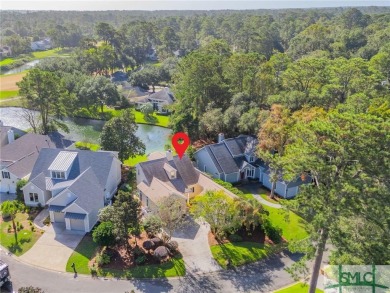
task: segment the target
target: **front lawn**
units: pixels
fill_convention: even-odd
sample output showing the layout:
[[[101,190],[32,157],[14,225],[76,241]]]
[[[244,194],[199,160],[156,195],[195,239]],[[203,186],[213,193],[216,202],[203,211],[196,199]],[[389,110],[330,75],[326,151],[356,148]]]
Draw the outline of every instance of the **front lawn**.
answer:
[[[18,256],[22,255],[32,247],[42,234],[40,230],[36,229],[35,226],[29,224],[30,222],[28,218],[30,216],[26,213],[18,213],[15,219],[15,223],[19,222],[23,225],[23,229],[22,229],[17,233],[18,243],[19,244],[15,244],[15,240],[13,231],[9,232],[7,231],[10,224],[12,228],[12,221],[7,219],[7,220],[0,219],[0,243],[3,247],[7,248],[10,252]],[[33,226],[34,231],[30,230]]]
[[[52,49],[44,51],[36,51],[32,53],[34,59],[41,59],[51,57],[56,57],[64,54],[60,54],[62,53],[62,50],[59,48],[55,48],[57,49]]]
[[[306,284],[300,282],[280,290],[274,291],[274,293],[307,293],[309,288],[310,287]],[[322,293],[325,292],[319,289],[316,289],[315,293]]]
[[[280,204],[278,201],[271,198],[267,195],[267,194],[263,193],[259,195],[265,200],[271,203],[278,204]]]
[[[98,276],[103,276],[125,278],[157,278],[164,277],[185,276],[185,268],[183,259],[180,257],[174,257],[169,261],[160,265],[153,264],[149,265],[136,266],[129,269],[119,270],[108,268],[98,269]],[[89,265],[88,267],[89,262],[95,255],[99,247],[92,239],[91,236],[85,236],[70,257],[65,268],[67,272],[73,272],[71,265],[75,262],[76,271],[80,274],[90,274]]]
[[[304,228],[304,223],[303,219],[291,211],[287,212],[287,210],[274,208],[264,205],[263,204],[263,208],[269,212],[269,219],[273,225],[282,229],[283,237],[288,241],[295,240],[305,239],[308,235]]]
[[[214,245],[210,247],[213,256],[220,266],[226,269],[228,259],[230,259],[231,265],[235,266],[239,266],[244,264],[254,262],[266,258],[269,254],[269,246],[265,245],[261,243],[251,242],[238,242],[236,243],[227,243],[218,245]]]
[[[88,264],[95,254],[99,246],[94,242],[90,236],[85,236],[76,248],[68,260],[66,267],[66,272],[73,272],[73,269],[71,267],[72,263],[75,263],[76,271],[81,274],[90,274]]]
[[[16,60],[13,58],[6,58],[0,61],[0,66],[3,66],[11,64]]]

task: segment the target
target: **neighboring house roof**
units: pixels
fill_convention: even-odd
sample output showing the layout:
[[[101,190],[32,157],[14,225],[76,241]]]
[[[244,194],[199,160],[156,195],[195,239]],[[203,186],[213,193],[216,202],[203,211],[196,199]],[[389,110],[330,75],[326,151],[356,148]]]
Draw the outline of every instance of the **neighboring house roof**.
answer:
[[[182,196],[182,194],[178,192],[178,191],[156,178],[154,178],[149,186],[144,182],[138,183],[137,187],[142,193],[146,194],[151,201],[157,204],[162,199],[169,196],[169,195],[174,194]]]
[[[159,100],[163,101],[169,104],[172,104],[174,101],[174,97],[169,88],[165,88],[162,90],[154,93],[149,96],[148,95],[148,99],[152,99]]]
[[[111,152],[95,152],[83,150],[73,150],[70,152],[77,154],[69,173],[68,180],[72,180],[78,177],[78,176],[89,168],[91,168],[97,178],[97,184],[103,189],[110,174],[110,169],[112,164],[112,160],[117,157]],[[53,179],[50,174],[49,167],[56,158],[60,152],[65,151],[61,149],[42,149],[32,171],[30,176],[31,180],[30,181],[39,187],[45,186],[44,189],[49,190],[58,183],[67,181],[62,179]],[[39,175],[43,172],[43,176]]]
[[[62,135],[42,135],[30,133],[27,133],[11,143],[1,147],[0,158],[2,168],[7,167],[8,170],[20,178],[22,178],[30,174],[41,150],[45,148],[55,148],[59,146],[70,146],[73,142],[63,139]]]
[[[262,161],[258,159],[255,162],[249,163],[244,155],[247,154],[252,154],[255,150],[258,140],[251,136],[245,135],[241,135],[235,138],[226,139],[219,143],[208,145],[201,149],[207,151],[219,173],[223,173],[228,174],[239,172],[248,165],[255,166],[261,165]]]
[[[210,150],[223,172],[223,173],[228,174],[239,172],[239,168],[225,144],[223,142],[221,143],[215,144],[207,146]]]
[[[0,147],[2,147],[8,144],[9,143],[8,138],[8,133],[6,133],[10,130],[13,130],[14,134],[14,135],[18,135],[20,137],[27,133],[23,131],[17,128],[16,128],[9,126],[0,126]]]

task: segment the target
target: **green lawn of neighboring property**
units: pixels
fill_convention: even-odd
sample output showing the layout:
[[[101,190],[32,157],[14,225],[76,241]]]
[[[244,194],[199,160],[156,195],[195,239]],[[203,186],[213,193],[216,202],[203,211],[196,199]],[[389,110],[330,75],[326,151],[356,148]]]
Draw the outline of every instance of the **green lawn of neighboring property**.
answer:
[[[238,242],[236,243],[229,243],[218,245],[214,245],[210,247],[214,259],[218,262],[220,266],[226,269],[228,257],[229,259],[230,257],[231,265],[235,266],[239,266],[248,263],[254,262],[261,259],[266,258],[269,254],[269,246],[260,243],[250,242]]]
[[[75,147],[79,149],[86,149],[94,151],[98,151],[100,149],[100,145],[98,144],[89,143],[89,142],[78,141],[75,143]]]
[[[55,48],[57,49],[53,49],[44,51],[37,51],[32,53],[34,59],[41,59],[49,57],[58,56],[63,54],[61,54],[62,50],[59,48]]]
[[[133,158],[130,158],[124,161],[123,164],[129,166],[134,166],[139,163],[142,162],[148,161],[147,160],[147,155],[140,155]]]
[[[265,205],[263,205],[264,209],[269,212],[269,218],[273,225],[278,227],[282,229],[283,237],[288,241],[295,240],[305,239],[308,235],[304,228],[304,224],[303,219],[291,211],[287,212],[286,210],[282,209],[273,208]]]
[[[13,98],[14,97],[18,96],[18,90],[13,90],[9,91],[0,91],[0,100],[5,99]]]
[[[0,99],[0,107],[21,107],[25,104],[26,100],[25,98],[17,98],[8,100],[7,99],[3,100]]]
[[[104,269],[98,269],[98,275],[103,276],[126,278],[155,278],[162,277],[185,276],[185,268],[183,258],[174,258],[170,261],[159,265],[149,265],[139,266],[126,270]],[[85,236],[73,252],[68,261],[66,267],[66,272],[73,272],[71,265],[75,262],[76,269],[79,274],[91,274],[88,265],[89,261],[95,256],[98,246],[92,239],[90,236]]]
[[[271,203],[278,204],[279,204],[279,202],[275,200],[270,198],[268,195],[269,194],[261,193],[260,196],[267,201]]]
[[[31,228],[28,224],[28,213],[18,213],[15,218],[15,222],[21,222],[24,228],[17,233],[18,243],[16,246],[15,243],[14,232],[8,233],[7,229],[10,224],[12,227],[12,221],[8,220],[7,221],[1,220],[0,229],[0,243],[3,247],[7,248],[10,252],[18,256],[22,255],[32,247],[41,235],[40,231],[31,232]]]
[[[300,282],[280,290],[274,291],[274,293],[307,293],[309,288],[310,287],[306,284]],[[325,292],[319,289],[316,289],[315,293],[322,293]]]
[[[0,61],[0,66],[3,66],[8,65],[14,62],[16,60],[13,58],[7,58]]]

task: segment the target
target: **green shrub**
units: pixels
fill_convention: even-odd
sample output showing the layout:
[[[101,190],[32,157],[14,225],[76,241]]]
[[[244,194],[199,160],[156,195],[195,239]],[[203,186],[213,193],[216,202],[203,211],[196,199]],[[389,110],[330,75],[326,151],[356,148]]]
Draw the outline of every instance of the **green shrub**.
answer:
[[[8,225],[7,230],[8,233],[10,233],[11,229],[11,225]]]
[[[146,217],[143,222],[143,227],[145,231],[148,235],[149,237],[153,237],[159,233],[161,231],[162,227],[162,222],[160,218],[158,216],[154,215],[150,215]]]
[[[33,225],[32,221],[29,221],[29,226],[32,226]]]
[[[96,243],[102,246],[110,246],[114,244],[115,242],[115,236],[113,230],[113,226],[112,222],[102,222],[94,229],[92,234],[93,240]]]
[[[143,249],[138,246],[137,246],[133,249],[133,253],[136,258],[140,256],[141,256],[145,255],[145,251]]]
[[[262,225],[266,236],[275,243],[280,243],[282,239],[282,229],[278,227],[273,226],[271,222],[267,219],[266,221],[265,219]]]
[[[50,223],[50,216],[48,216],[48,218],[47,216],[43,222],[44,225],[49,225]]]
[[[96,258],[96,263],[97,263],[99,267],[103,265],[111,263],[110,262],[110,256],[106,253],[104,251],[100,253]]]
[[[228,236],[229,241],[232,242],[242,242],[243,240],[241,236],[236,234],[232,234]]]
[[[18,181],[16,185],[16,196],[17,194],[16,199],[19,201],[24,202],[24,198],[23,191],[20,189],[22,188],[26,185],[28,181],[24,179],[22,179]]]
[[[35,232],[35,227],[33,226],[31,226],[31,231],[34,232]]]
[[[90,272],[93,277],[97,276],[97,270],[95,266],[93,265],[94,266],[90,267]]]
[[[135,259],[135,263],[138,265],[141,265],[145,263],[147,258],[146,257],[145,255],[141,255],[139,256]]]

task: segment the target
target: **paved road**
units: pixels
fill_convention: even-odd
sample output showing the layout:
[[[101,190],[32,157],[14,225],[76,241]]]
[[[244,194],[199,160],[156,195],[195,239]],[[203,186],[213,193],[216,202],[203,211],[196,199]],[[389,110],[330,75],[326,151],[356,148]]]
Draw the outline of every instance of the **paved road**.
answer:
[[[18,288],[29,285],[40,287],[47,293],[79,292],[86,293],[122,293],[133,290],[137,292],[229,292],[270,292],[274,290],[285,286],[293,282],[288,273],[284,270],[285,266],[291,265],[295,259],[293,256],[283,255],[275,256],[265,261],[250,265],[234,270],[223,271],[199,275],[189,273],[186,277],[152,280],[132,280],[128,281],[111,279],[107,280],[93,279],[88,276],[81,276],[74,278],[73,274],[56,272],[38,268],[20,262],[16,257],[7,255],[4,251],[0,251],[0,256],[5,262],[9,264],[13,285],[13,290],[17,291]]]

